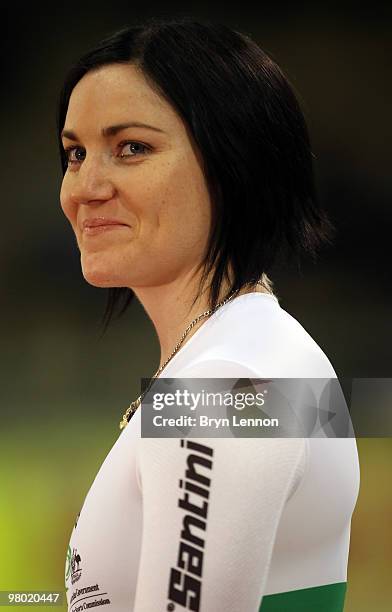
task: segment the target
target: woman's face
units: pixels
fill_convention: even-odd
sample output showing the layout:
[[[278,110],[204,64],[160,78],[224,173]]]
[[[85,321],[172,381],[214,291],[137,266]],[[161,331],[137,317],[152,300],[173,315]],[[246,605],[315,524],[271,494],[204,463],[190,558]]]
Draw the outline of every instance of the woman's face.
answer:
[[[149,86],[141,73],[132,65],[111,64],[88,73],[77,83],[71,95],[63,132],[63,145],[67,152],[69,164],[62,183],[60,196],[61,206],[74,231],[80,252],[83,276],[91,285],[103,287],[131,287],[160,285],[171,281],[194,270],[204,256],[211,219],[210,200],[199,157],[184,124],[172,107]],[[84,222],[106,219],[118,221],[120,225],[104,226],[99,229],[84,229]],[[134,123],[145,124],[152,127],[129,125]]]

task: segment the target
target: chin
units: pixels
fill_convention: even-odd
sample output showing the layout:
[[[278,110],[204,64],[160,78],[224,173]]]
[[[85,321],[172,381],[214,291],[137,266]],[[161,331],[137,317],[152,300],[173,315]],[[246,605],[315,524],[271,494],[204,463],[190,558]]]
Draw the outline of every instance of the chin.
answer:
[[[115,285],[111,279],[101,278],[100,277],[88,276],[84,274],[84,278],[88,284],[89,284],[95,287],[104,288],[109,288],[114,287],[119,285]]]
[[[93,252],[82,248],[80,255],[80,263],[83,276],[87,283],[97,287],[110,287],[115,275],[115,267],[113,257],[107,257],[107,254],[100,252]]]
[[[93,286],[103,288],[119,287],[123,287],[125,281],[120,277],[114,271],[103,267],[82,266],[82,272],[83,276],[87,283]]]

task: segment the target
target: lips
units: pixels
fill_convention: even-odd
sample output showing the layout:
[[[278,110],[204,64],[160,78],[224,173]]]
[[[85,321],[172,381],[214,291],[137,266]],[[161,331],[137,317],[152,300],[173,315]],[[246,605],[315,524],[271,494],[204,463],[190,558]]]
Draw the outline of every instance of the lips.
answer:
[[[82,223],[82,229],[85,230],[91,228],[103,227],[108,226],[118,225],[123,226],[128,226],[120,220],[111,218],[103,217],[96,217],[92,218],[85,219]]]

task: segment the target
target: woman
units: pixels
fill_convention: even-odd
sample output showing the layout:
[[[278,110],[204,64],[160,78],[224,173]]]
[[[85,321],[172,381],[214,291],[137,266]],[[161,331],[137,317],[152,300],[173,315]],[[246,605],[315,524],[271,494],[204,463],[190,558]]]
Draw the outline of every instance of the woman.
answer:
[[[292,88],[278,66],[249,37],[221,25],[183,19],[148,23],[118,31],[80,59],[69,72],[61,95],[58,118],[61,157],[64,174],[60,196],[62,208],[75,233],[85,280],[95,286],[109,288],[106,325],[121,298],[125,298],[124,309],[136,294],[157,331],[162,355],[156,377],[180,378],[337,377],[330,362],[304,328],[281,307],[266,273],[281,254],[313,253],[328,237],[330,226],[316,199],[309,141],[305,122]],[[122,433],[107,456],[87,496],[71,536],[66,565],[66,582],[69,610],[80,610],[84,604],[111,606],[115,611],[191,610],[237,612],[288,610],[337,612],[344,609],[351,517],[358,493],[359,471],[355,439],[286,438],[264,439],[189,439],[141,438],[140,397],[121,418]]]

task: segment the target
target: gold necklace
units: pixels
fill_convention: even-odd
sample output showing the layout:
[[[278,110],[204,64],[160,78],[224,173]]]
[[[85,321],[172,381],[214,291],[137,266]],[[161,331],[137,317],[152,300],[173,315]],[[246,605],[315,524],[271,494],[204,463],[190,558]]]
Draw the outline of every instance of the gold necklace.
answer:
[[[146,390],[134,401],[130,404],[123,416],[119,424],[120,430],[124,429],[141,403],[144,397],[150,388],[154,379],[155,379],[166,366],[179,349],[189,332],[199,320],[215,312],[219,308],[232,299],[239,292],[239,288],[231,294],[231,295],[221,302],[212,310],[208,310],[201,314],[192,321],[169,357],[161,367],[157,371],[152,378]],[[260,280],[255,283],[263,286],[263,284]]]

